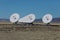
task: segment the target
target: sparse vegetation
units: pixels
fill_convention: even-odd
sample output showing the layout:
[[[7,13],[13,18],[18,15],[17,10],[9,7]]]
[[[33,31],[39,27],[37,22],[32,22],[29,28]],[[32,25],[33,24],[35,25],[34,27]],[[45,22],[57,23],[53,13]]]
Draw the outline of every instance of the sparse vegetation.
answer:
[[[26,26],[22,25],[15,25],[11,24],[7,25],[4,24],[3,26],[1,23],[0,30],[0,40],[60,40],[60,27],[58,25],[57,27],[51,26],[45,26],[37,25],[39,26],[33,25],[35,26],[29,25],[31,26],[25,25]]]

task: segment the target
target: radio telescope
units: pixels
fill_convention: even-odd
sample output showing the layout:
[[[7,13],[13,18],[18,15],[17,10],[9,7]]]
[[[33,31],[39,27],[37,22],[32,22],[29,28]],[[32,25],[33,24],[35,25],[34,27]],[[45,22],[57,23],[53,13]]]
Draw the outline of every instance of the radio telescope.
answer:
[[[10,18],[10,22],[12,23],[16,23],[19,19],[19,14],[17,13],[15,13],[11,15]]]
[[[48,14],[44,15],[42,19],[43,23],[46,23],[47,24],[51,22],[52,20],[52,15],[51,14]]]
[[[27,23],[32,23],[35,19],[35,15],[34,14],[30,14],[22,18],[20,18],[18,22]]]

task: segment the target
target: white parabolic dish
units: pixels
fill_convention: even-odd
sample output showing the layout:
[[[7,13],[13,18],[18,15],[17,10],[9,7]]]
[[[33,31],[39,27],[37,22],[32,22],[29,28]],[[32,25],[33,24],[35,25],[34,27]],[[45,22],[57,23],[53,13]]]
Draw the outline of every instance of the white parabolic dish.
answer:
[[[10,22],[12,22],[13,23],[18,21],[19,19],[19,14],[17,13],[13,13],[15,14],[12,14],[10,18]]]
[[[20,19],[19,20],[18,22],[28,23],[32,23],[35,19],[35,15],[34,14],[30,14]]]
[[[42,19],[43,23],[50,23],[52,20],[52,15],[51,14],[48,14],[44,15]]]

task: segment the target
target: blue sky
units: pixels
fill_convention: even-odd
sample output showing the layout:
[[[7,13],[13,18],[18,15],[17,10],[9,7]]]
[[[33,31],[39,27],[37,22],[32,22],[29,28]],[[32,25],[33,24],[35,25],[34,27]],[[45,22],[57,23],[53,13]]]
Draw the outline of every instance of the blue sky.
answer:
[[[56,17],[60,17],[60,0],[0,0],[0,18],[4,18],[9,19],[11,14],[15,13],[19,13],[21,18],[22,17],[23,17],[31,13],[34,13],[36,15],[36,19],[42,18],[45,14],[49,13],[53,15],[54,19]]]

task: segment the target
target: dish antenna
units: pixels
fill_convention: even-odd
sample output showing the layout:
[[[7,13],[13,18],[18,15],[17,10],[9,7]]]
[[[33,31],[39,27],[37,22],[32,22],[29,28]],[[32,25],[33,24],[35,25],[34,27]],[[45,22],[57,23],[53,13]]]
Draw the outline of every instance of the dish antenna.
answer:
[[[30,14],[20,19],[19,20],[18,22],[27,23],[32,23],[35,19],[35,15],[34,14]]]
[[[48,14],[44,15],[42,19],[43,23],[49,24],[52,20],[52,15],[51,14]]]
[[[19,14],[17,13],[15,13],[11,15],[10,18],[10,22],[13,23],[17,23],[17,22],[19,19]]]

